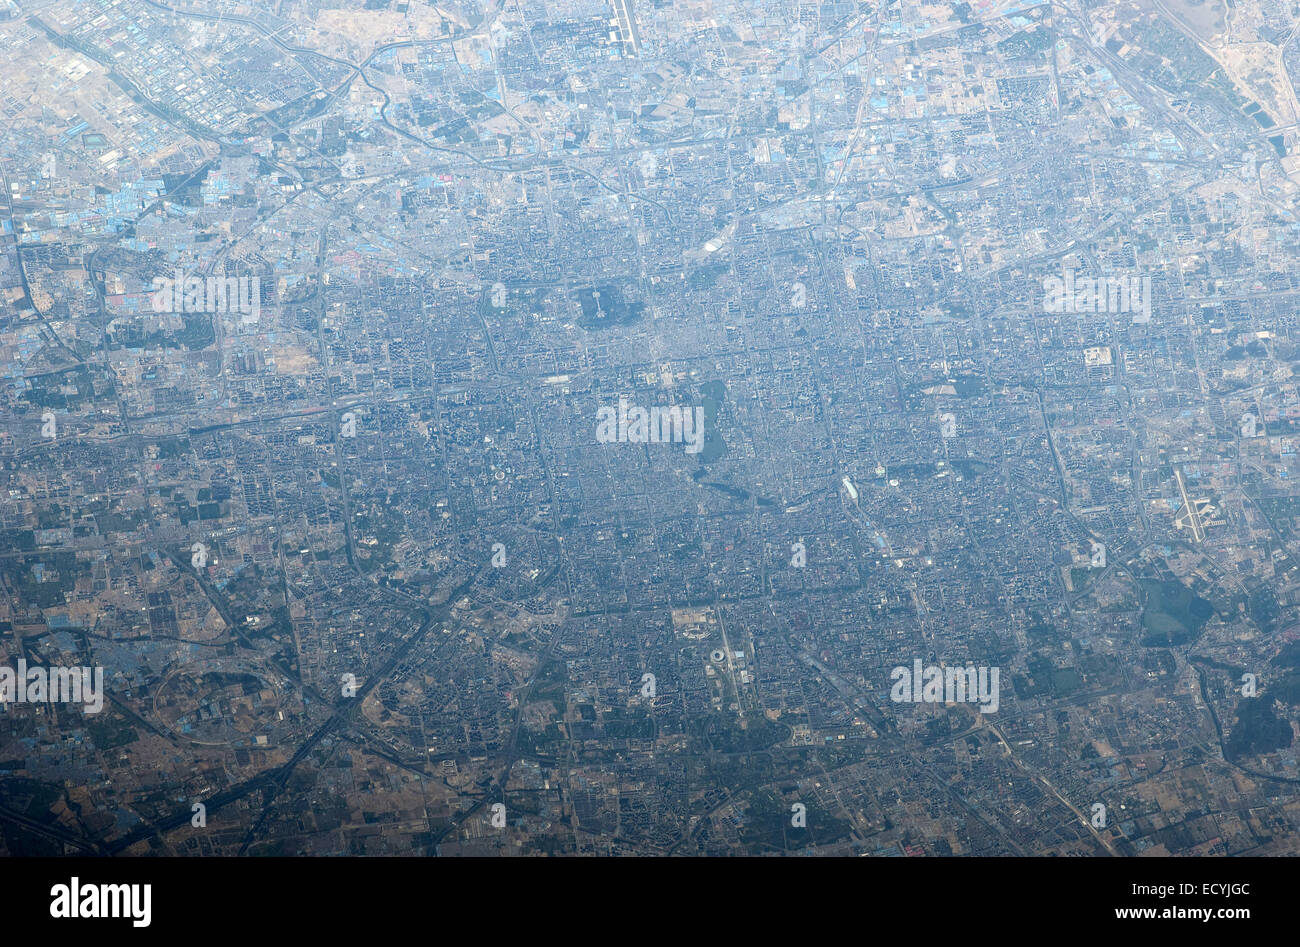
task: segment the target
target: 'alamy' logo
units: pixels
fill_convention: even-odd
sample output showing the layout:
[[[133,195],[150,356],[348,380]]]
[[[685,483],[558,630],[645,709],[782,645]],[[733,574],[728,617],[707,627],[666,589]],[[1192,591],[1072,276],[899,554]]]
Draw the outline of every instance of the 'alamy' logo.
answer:
[[[617,410],[609,406],[599,407],[597,414],[596,438],[599,443],[627,442],[632,443],[686,443],[685,452],[693,454],[701,451],[704,440],[704,409],[701,405],[693,408],[654,406],[647,408],[631,406],[626,398],[620,398]]]
[[[0,704],[17,703],[83,703],[85,713],[99,713],[103,708],[103,667],[93,669],[86,667],[28,667],[25,659],[19,658],[16,670],[0,665]]]
[[[51,897],[50,914],[52,918],[131,918],[135,928],[149,927],[151,921],[151,884],[81,884],[78,877],[73,876],[68,884],[54,885],[50,890]]]
[[[893,702],[930,703],[978,703],[981,711],[987,713],[996,712],[999,706],[1000,672],[999,667],[942,667],[935,665],[923,667],[921,659],[915,659],[912,668],[900,666],[893,668],[890,677],[894,682],[890,695]]]
[[[210,277],[187,276],[178,268],[174,278],[157,277],[153,278],[152,307],[156,313],[242,313],[244,323],[257,321],[260,316],[261,304],[260,277]]]
[[[1042,304],[1046,313],[1134,313],[1133,323],[1145,323],[1151,320],[1151,277],[1120,277],[1076,278],[1074,270],[1064,270],[1064,278],[1050,277],[1043,280],[1044,295]]]

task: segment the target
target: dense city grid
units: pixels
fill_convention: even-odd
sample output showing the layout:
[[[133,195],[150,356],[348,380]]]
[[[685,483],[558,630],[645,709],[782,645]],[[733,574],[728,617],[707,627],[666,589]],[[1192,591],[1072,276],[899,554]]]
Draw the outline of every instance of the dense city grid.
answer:
[[[1300,9],[1290,0],[979,0],[439,0],[0,0],[0,854],[909,855],[1292,854],[1300,837],[1300,391]]]

